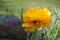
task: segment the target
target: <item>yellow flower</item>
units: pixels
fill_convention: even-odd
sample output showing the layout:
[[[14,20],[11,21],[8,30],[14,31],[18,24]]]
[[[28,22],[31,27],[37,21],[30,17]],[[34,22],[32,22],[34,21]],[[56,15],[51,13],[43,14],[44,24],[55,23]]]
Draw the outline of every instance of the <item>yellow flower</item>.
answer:
[[[47,27],[49,29],[50,28],[51,18],[51,12],[46,8],[45,7],[42,11],[38,6],[36,9],[32,8],[28,9],[26,13],[23,15],[23,19],[24,23],[22,25],[25,29],[26,31],[31,32],[35,31],[35,30],[40,28],[43,27]]]

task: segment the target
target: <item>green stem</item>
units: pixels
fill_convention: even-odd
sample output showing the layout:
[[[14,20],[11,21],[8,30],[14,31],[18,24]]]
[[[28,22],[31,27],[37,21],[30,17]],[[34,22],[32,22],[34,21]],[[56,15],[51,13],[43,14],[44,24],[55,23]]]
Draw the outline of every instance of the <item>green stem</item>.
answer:
[[[35,30],[34,35],[34,40],[37,40],[37,36],[36,38],[37,34],[36,36],[37,33],[37,30]]]
[[[27,36],[27,40],[29,40],[29,36]]]
[[[21,18],[21,22],[23,22],[23,7],[21,10],[21,16],[20,14]]]
[[[27,35],[27,40],[29,40],[29,32]]]

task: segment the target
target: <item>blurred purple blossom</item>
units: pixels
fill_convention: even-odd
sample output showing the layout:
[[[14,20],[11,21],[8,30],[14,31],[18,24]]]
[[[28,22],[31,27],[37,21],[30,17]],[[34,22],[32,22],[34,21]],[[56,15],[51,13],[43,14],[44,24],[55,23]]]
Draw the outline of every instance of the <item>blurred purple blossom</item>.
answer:
[[[6,20],[9,26],[12,27],[16,26],[16,20],[17,22],[16,18],[12,17],[8,17]]]
[[[1,24],[5,21],[6,17],[4,16],[0,16],[0,24]]]
[[[2,31],[5,32],[11,32],[17,35],[22,34],[23,35],[27,35],[27,34],[24,30],[24,28],[22,28],[21,23],[21,18],[19,18],[12,16],[6,16],[8,17],[4,16],[0,16],[0,21],[2,25],[3,23],[2,27]]]
[[[4,32],[8,32],[9,31],[8,27],[3,25],[2,28],[3,33]]]

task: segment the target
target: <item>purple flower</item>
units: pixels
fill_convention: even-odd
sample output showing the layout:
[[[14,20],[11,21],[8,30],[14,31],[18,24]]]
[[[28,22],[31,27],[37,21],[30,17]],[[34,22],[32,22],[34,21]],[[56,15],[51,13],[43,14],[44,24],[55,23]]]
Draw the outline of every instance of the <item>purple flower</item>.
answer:
[[[4,32],[8,32],[9,30],[7,26],[5,25],[2,26],[2,31]]]
[[[25,29],[21,26],[20,27],[20,34],[25,35],[27,35],[27,32],[23,30]]]
[[[0,18],[2,22],[3,23],[4,20],[5,24],[2,25],[2,31],[5,32],[9,32],[10,34],[10,31],[13,35],[13,33],[18,36],[21,35],[27,36],[27,34],[24,30],[24,28],[22,28],[21,23],[21,19],[16,17],[10,16],[12,17],[7,16],[9,17],[3,16],[4,17]],[[3,21],[2,21],[2,20],[3,20]]]
[[[0,16],[0,23],[2,24],[5,20],[6,19],[5,16]]]
[[[16,20],[17,22],[16,18],[12,17],[11,18],[7,18],[6,20],[9,26],[12,27],[16,26]]]

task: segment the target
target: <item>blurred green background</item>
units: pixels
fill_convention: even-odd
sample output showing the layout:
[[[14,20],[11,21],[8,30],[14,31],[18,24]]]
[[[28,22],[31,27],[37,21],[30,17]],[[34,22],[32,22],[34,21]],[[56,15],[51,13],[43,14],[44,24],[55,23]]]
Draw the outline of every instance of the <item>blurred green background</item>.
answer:
[[[20,16],[21,8],[24,8],[24,10],[28,9],[29,7],[33,7],[40,6],[42,8],[47,7],[54,10],[57,9],[60,9],[60,5],[58,4],[60,4],[60,0],[0,0],[0,14],[4,14],[7,15],[5,14],[11,15]],[[8,13],[6,12],[8,9]],[[54,8],[55,8],[56,9],[54,9]]]
[[[49,31],[45,30],[47,29],[42,29],[42,32],[43,34],[42,33],[43,37],[41,37],[45,40],[60,40],[60,0],[0,0],[0,16],[1,14],[4,15],[15,15],[16,17],[20,17],[21,13],[21,9],[23,8],[23,13],[25,13],[25,12],[28,8],[32,7],[36,8],[34,7],[40,6],[42,9],[46,7],[49,8],[49,9],[52,13],[52,23],[51,30]],[[41,31],[37,31],[40,32],[37,34],[38,36],[39,39],[41,35],[40,36],[41,32]]]

